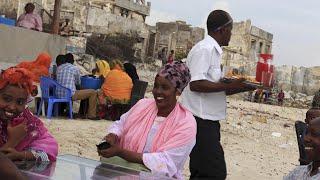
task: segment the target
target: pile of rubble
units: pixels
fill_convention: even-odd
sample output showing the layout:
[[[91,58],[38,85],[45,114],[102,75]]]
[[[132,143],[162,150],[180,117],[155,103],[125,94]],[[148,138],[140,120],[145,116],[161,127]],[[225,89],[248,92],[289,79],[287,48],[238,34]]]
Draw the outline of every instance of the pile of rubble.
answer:
[[[296,93],[292,91],[287,91],[289,92],[285,92],[285,99],[284,104],[287,106],[301,108],[307,108],[311,107],[312,101],[314,96],[309,96],[305,94],[301,93]]]

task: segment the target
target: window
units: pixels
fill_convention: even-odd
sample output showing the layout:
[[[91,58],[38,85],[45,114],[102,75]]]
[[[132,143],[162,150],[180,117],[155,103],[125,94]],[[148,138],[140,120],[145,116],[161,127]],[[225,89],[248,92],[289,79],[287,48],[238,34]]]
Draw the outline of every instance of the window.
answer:
[[[263,46],[263,42],[260,42],[259,44],[259,48],[258,53],[263,53],[262,50]]]
[[[257,50],[256,49],[256,40],[252,39],[251,42],[251,49]]]

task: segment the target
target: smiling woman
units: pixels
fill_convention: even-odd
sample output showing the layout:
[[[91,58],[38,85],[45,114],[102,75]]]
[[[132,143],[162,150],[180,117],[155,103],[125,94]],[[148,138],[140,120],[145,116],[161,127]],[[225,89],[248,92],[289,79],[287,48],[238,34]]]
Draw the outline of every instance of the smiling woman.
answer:
[[[31,160],[50,161],[54,161],[56,158],[58,150],[58,146],[56,141],[48,132],[43,123],[26,108],[27,100],[32,93],[34,88],[32,78],[32,74],[28,70],[21,68],[9,68],[1,73],[0,78],[0,151],[4,153],[6,157],[12,160]]]
[[[142,99],[126,113],[121,116],[120,120],[115,122],[111,127],[108,135],[104,138],[112,146],[104,150],[98,150],[99,155],[110,159],[112,157],[117,156],[128,162],[141,164],[150,170],[155,173],[160,173],[172,177],[183,179],[182,173],[185,162],[195,143],[196,133],[196,123],[192,114],[177,102],[176,96],[181,94],[182,91],[186,86],[190,80],[190,74],[188,69],[184,63],[180,62],[175,62],[170,64],[166,64],[158,73],[155,78],[153,93],[154,99]]]

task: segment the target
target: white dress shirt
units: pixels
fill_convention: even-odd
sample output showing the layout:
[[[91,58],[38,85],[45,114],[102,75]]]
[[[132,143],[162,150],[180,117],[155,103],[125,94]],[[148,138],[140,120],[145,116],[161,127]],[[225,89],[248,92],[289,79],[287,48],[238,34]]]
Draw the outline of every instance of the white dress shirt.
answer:
[[[210,36],[208,36],[194,46],[188,55],[186,63],[190,71],[191,75],[191,81],[203,80],[207,80],[213,82],[219,82],[222,76],[221,65],[222,50],[216,40]],[[211,120],[216,121],[225,119],[226,115],[226,95],[225,91],[218,92],[206,93],[191,91],[189,84],[184,90],[181,96],[181,103],[196,116],[206,120]]]

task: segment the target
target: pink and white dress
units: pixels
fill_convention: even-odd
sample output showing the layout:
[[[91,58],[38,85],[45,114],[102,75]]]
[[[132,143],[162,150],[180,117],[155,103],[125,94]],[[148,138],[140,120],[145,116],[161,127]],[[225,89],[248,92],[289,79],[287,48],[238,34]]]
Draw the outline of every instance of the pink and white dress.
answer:
[[[161,117],[157,116],[157,109],[153,99],[143,99],[138,102],[131,110],[121,116],[120,120],[113,123],[107,132],[116,134],[120,139],[120,145],[125,149],[141,153],[143,153],[143,164],[154,173],[158,173],[179,179],[183,179],[183,173],[184,165],[196,141],[196,123],[192,114],[178,103],[174,109],[169,115],[168,117]]]

